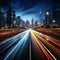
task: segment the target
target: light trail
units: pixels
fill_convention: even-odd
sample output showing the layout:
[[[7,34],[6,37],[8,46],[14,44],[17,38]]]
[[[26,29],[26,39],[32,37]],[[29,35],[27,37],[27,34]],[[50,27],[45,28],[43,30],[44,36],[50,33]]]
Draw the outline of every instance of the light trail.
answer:
[[[38,40],[34,34],[32,30],[31,31],[31,35],[33,36],[34,40],[35,42],[36,40],[36,42],[41,49],[44,53],[47,59],[49,60],[53,60],[51,56],[50,56],[46,50]]]
[[[34,50],[37,55],[39,55],[39,58],[42,60],[46,59],[45,55],[44,54],[40,48],[39,47],[37,43],[36,44],[36,40],[35,42],[34,39],[32,35],[31,34],[32,39],[33,47],[34,45]]]
[[[15,53],[15,54],[11,54],[15,56],[16,54],[16,53],[17,53],[17,60],[22,54],[23,52],[23,50],[25,46],[28,42],[29,32],[30,32],[29,29],[26,33],[26,35],[28,32],[28,36],[27,34],[26,37],[25,38],[23,37],[21,38],[25,40],[21,43],[21,45],[18,49],[18,50],[16,50]],[[14,60],[14,57],[12,57],[11,60]],[[16,51],[17,51],[19,50],[19,53],[18,54]],[[10,59],[10,58],[9,57],[9,59]]]
[[[10,56],[11,58],[12,59],[19,49],[24,41],[27,40],[29,33],[29,29],[26,34],[24,36],[16,45],[10,52],[11,53],[8,53],[4,59],[5,60],[7,60]],[[13,53],[13,57],[12,55]]]
[[[60,41],[49,36],[45,34],[37,32],[38,31],[34,31],[37,33],[42,37],[46,39],[47,41],[51,41],[52,42],[59,46],[60,46]]]
[[[21,58],[23,59],[23,54],[25,56],[25,53],[22,53],[28,50],[27,49],[29,50],[29,52],[27,52],[28,57],[29,56],[29,60],[32,60],[32,57],[34,59],[34,56],[36,56],[37,60],[39,59],[41,59],[41,60],[56,60],[59,59],[60,56],[60,49],[59,48],[60,48],[60,41],[56,39],[53,38],[47,35],[43,34],[43,33],[40,33],[34,30],[30,29],[18,34],[14,36],[12,38],[7,39],[6,40],[0,43],[0,46],[1,48],[0,48],[0,52],[3,57],[2,57],[3,60],[14,60],[15,59],[15,56],[17,60],[19,60]],[[24,48],[28,47],[29,46],[30,47],[24,50]],[[31,37],[28,36],[30,35],[31,32]],[[27,43],[29,42],[29,45]],[[56,47],[56,46],[59,46],[59,47]],[[50,42],[52,42],[51,44]],[[3,55],[2,53],[4,53]],[[34,55],[34,54],[36,54],[36,55]],[[31,38],[29,39],[29,38]],[[33,42],[31,43],[31,42]],[[54,44],[56,44],[54,45]],[[55,45],[57,45],[55,46]],[[34,46],[32,47],[32,46]],[[31,48],[33,48],[31,49]],[[5,51],[7,51],[5,52]],[[28,54],[29,53],[29,55]],[[33,53],[35,53],[33,54]],[[54,44],[53,44],[54,43]],[[28,45],[28,46],[27,45]],[[32,54],[33,54],[33,55]],[[33,55],[34,55],[34,56]]]
[[[46,40],[41,37],[39,33],[39,32],[34,31],[34,34],[37,35],[38,38],[41,39],[42,43],[43,41],[45,45],[46,44],[50,49],[51,47],[51,51],[52,50],[58,55],[56,56],[60,56],[60,50],[59,50],[52,45]]]
[[[2,46],[2,48],[0,48],[0,53],[3,53],[4,51],[7,50],[10,46],[13,45],[15,42],[19,41],[19,39],[21,39],[24,36],[24,34],[26,34],[27,33],[27,31],[22,32],[21,34],[18,34],[17,36],[15,36],[13,38],[15,37],[16,38],[11,40],[10,42]],[[2,49],[2,48],[4,48]],[[8,39],[9,40],[9,39]]]
[[[2,42],[1,41],[0,47],[4,45],[6,45],[10,43],[11,42],[16,41],[14,40],[19,39],[19,35],[21,39],[23,36],[24,34],[25,36],[26,31],[23,32],[18,34],[12,37],[7,39]]]
[[[26,31],[23,32],[18,34],[12,37],[5,40],[1,42],[0,41],[0,45],[4,44],[13,39],[17,38],[26,32]]]
[[[44,45],[40,40],[40,44],[41,43],[47,51],[53,58],[55,60],[57,60],[54,56],[46,47],[47,46],[44,46]],[[35,32],[34,31],[34,33],[35,33]],[[36,33],[36,35],[37,35],[37,34]]]
[[[29,42],[29,60],[31,60],[31,39]]]
[[[47,41],[38,35],[38,36],[40,39],[43,40],[44,43],[46,43],[46,45],[49,45],[51,47],[51,49],[53,49],[56,53],[58,52],[59,55],[60,55],[59,53],[60,53],[60,50],[59,50],[49,43],[48,43],[48,41]],[[56,52],[56,51],[58,51]]]

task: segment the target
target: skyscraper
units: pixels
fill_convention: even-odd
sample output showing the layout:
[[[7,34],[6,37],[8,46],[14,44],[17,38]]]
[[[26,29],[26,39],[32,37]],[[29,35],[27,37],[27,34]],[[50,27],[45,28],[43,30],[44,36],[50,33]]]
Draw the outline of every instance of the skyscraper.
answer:
[[[16,26],[16,17],[14,9],[13,11],[13,17],[12,15],[13,19],[13,26]]]
[[[25,24],[26,24],[26,27],[30,27],[30,22],[27,20]]]
[[[35,26],[38,26],[38,21],[36,20],[35,22]]]
[[[3,23],[4,15],[1,8],[0,9],[0,29],[3,25]]]
[[[31,23],[32,21],[32,28],[34,25],[34,20],[32,19]]]
[[[20,20],[20,16],[17,16],[17,26],[20,26],[21,24]]]
[[[12,8],[10,6],[7,12],[7,26],[12,26],[13,25],[12,16]]]

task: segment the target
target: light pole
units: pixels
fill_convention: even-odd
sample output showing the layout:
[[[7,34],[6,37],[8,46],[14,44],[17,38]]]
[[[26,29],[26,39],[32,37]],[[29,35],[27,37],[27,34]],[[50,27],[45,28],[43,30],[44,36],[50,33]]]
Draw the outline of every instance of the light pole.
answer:
[[[55,24],[56,20],[52,20],[53,26]]]
[[[48,10],[46,13],[46,25],[49,25],[49,18],[50,12]]]

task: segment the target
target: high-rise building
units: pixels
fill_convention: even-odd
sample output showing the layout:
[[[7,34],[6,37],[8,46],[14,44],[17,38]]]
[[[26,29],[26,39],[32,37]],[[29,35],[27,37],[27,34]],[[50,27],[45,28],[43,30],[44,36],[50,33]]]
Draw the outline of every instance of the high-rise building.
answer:
[[[13,26],[16,26],[16,17],[14,9],[13,12]]]
[[[12,8],[10,6],[7,12],[7,26],[13,26],[13,22],[12,15]]]
[[[35,22],[35,26],[38,26],[38,21],[36,20]]]
[[[20,17],[20,26],[24,26],[25,24],[25,23]]]
[[[1,8],[0,9],[0,29],[3,25],[4,15]]]
[[[32,26],[33,28],[34,26],[34,22],[33,18],[31,22]]]
[[[20,26],[21,24],[20,20],[20,16],[17,16],[17,26]]]
[[[27,20],[25,24],[26,24],[26,27],[30,27],[30,22]]]

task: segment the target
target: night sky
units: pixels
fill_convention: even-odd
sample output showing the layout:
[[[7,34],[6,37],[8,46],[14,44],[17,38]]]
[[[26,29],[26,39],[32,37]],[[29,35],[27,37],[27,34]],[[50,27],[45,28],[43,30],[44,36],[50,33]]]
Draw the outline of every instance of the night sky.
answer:
[[[53,6],[57,6],[58,5],[59,6],[60,5],[59,2],[60,4],[59,0],[0,0],[0,6],[4,8],[5,9],[6,9],[11,5],[13,9],[14,10],[15,10],[17,16],[22,16],[20,17],[24,20],[31,20],[33,18],[35,20],[39,20],[41,18],[44,19],[45,17],[45,12],[46,10],[50,10],[51,11]],[[40,17],[40,16],[41,16],[42,17]]]

